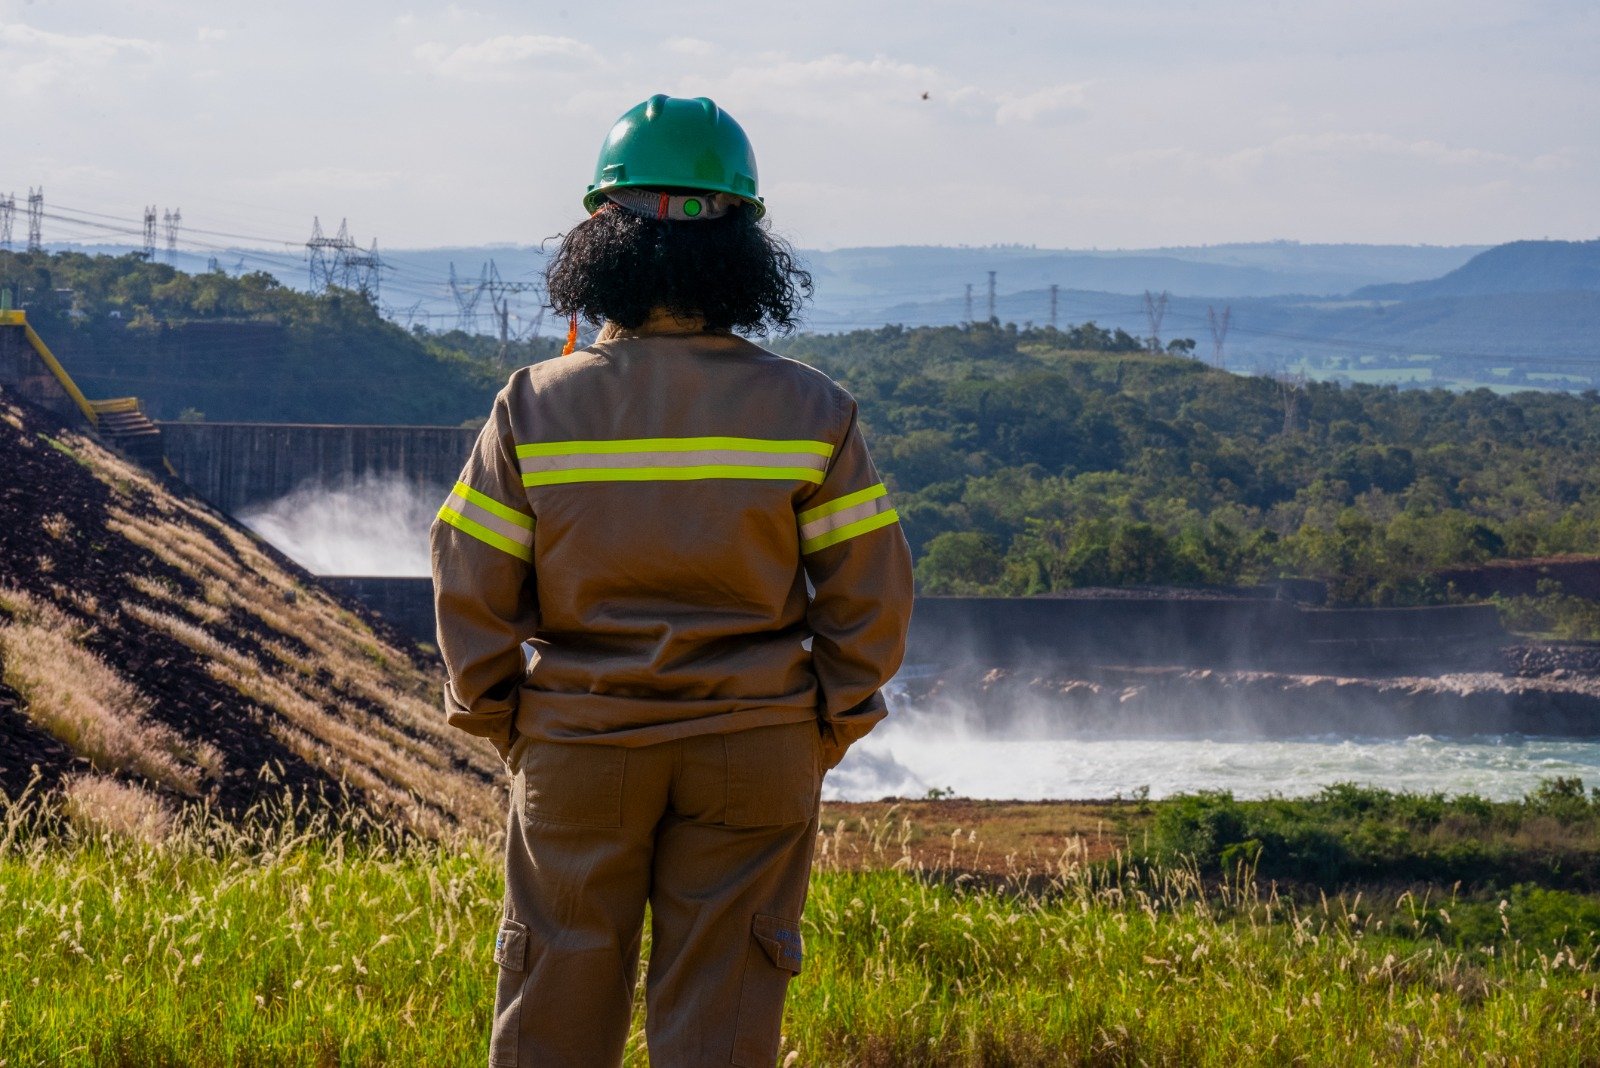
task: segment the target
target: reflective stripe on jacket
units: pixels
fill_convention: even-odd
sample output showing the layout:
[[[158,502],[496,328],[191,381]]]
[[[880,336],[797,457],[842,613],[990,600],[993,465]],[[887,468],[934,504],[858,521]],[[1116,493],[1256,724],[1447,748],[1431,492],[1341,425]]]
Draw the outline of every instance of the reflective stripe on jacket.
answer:
[[[818,717],[838,745],[848,745],[885,714],[880,689],[900,665],[912,599],[910,556],[897,517],[860,435],[853,398],[821,373],[729,334],[695,333],[613,337],[578,353],[517,371],[497,398],[490,418],[431,532],[439,644],[447,669],[446,707],[451,723],[507,749],[515,735],[633,745]],[[524,668],[523,641],[535,654]]]

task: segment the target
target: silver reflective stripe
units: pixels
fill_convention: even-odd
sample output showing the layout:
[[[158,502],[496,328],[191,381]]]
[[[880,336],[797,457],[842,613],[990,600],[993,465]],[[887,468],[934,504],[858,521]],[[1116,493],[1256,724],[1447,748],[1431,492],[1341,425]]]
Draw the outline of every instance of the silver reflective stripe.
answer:
[[[656,451],[538,456],[523,456],[520,461],[523,473],[600,469],[608,470],[642,468],[682,468],[704,466],[754,466],[780,468],[807,468],[820,472],[826,471],[828,457],[807,453],[781,453],[718,449],[686,451]]]
[[[508,540],[529,548],[533,545],[534,537],[532,530],[506,520],[470,500],[458,490],[453,490],[446,502],[445,507]]]
[[[804,524],[800,528],[800,536],[803,542],[810,542],[826,534],[863,519],[891,510],[891,505],[887,496],[881,495],[852,506],[821,517]]]

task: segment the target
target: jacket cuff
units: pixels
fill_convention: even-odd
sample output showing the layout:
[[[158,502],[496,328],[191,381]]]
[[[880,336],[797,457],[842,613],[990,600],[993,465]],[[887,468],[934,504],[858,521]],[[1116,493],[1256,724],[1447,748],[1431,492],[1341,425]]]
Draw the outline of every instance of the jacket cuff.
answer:
[[[842,713],[824,717],[822,724],[825,750],[836,750],[841,760],[845,750],[865,735],[887,715],[887,705],[880,689],[856,705]]]
[[[486,738],[493,744],[503,760],[507,760],[515,735],[514,723],[516,706],[510,702],[478,701],[476,709],[470,709],[456,698],[450,685],[446,683],[443,696],[446,718],[449,725],[472,735]]]

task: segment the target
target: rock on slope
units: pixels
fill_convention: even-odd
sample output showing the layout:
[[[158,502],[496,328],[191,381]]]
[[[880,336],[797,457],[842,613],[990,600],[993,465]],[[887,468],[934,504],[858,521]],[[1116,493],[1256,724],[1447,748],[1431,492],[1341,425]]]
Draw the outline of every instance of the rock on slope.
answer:
[[[0,390],[0,679],[0,791],[15,799],[37,775],[36,791],[54,791],[70,811],[107,822],[160,828],[187,803],[204,802],[228,818],[240,818],[254,805],[289,795],[349,805],[389,824],[431,835],[492,830],[503,819],[503,775],[491,749],[444,724],[436,682],[398,639],[214,509]]]

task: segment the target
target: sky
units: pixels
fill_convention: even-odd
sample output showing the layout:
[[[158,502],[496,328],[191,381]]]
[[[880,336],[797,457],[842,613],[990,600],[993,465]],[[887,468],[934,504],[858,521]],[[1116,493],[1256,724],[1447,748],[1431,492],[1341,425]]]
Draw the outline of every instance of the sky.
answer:
[[[654,93],[713,97],[752,137],[773,225],[801,247],[1029,244],[1053,248],[1134,248],[1286,239],[1307,242],[1487,244],[1523,238],[1592,239],[1600,233],[1600,5],[1590,0],[1344,0],[1314,4],[1282,0],[989,2],[614,3],[320,1],[0,0],[0,97],[8,146],[0,156],[0,195],[43,185],[49,208],[137,220],[143,207],[181,208],[184,226],[284,243],[304,242],[314,217],[388,249],[542,241],[582,218],[580,200],[607,128],[627,108]],[[85,226],[46,222],[45,241],[108,236]]]

